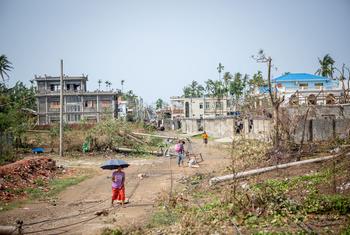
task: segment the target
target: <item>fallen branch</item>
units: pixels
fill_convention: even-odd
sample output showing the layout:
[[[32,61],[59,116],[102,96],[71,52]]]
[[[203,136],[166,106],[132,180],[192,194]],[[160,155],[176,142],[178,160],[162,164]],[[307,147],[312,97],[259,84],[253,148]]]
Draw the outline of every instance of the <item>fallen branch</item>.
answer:
[[[115,150],[120,152],[124,152],[139,153],[144,153],[157,155],[161,155],[164,153],[157,151],[152,151],[142,150],[136,149],[132,149],[121,147],[116,147]]]
[[[128,137],[134,140],[135,141],[140,144],[147,144],[145,142],[129,134],[127,134],[127,138]]]
[[[314,159],[310,159],[302,161],[294,162],[283,164],[267,167],[252,170],[241,172],[239,172],[235,174],[226,175],[217,177],[214,177],[209,180],[209,185],[213,185],[217,183],[235,179],[251,176],[271,171],[279,169],[282,169],[294,166],[311,163],[315,163],[325,161],[339,156],[342,154],[335,154],[337,155],[332,155],[318,158]]]
[[[168,139],[179,139],[176,137],[167,136],[157,135],[142,133],[138,133],[134,132],[131,134],[135,135],[144,136],[154,137]]]

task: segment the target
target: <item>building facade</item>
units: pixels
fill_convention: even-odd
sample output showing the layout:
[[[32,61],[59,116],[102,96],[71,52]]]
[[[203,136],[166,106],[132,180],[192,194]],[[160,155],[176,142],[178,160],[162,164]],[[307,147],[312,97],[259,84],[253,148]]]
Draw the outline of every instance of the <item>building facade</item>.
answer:
[[[311,74],[303,73],[289,73],[278,77],[271,80],[272,90],[276,89],[279,96],[283,96],[285,97],[283,105],[285,106],[290,105],[324,105],[337,104],[341,103],[341,98],[343,95],[343,91],[339,85],[339,82],[336,80]],[[263,98],[268,94],[268,86],[258,87],[256,94],[258,97]]]
[[[83,120],[93,123],[98,122],[105,117],[117,117],[118,113],[118,101],[117,103],[118,92],[110,91],[95,91],[91,92],[87,91],[87,86],[88,76],[81,75],[83,76],[64,76],[63,81],[63,90],[64,94],[63,105],[63,118],[65,123],[77,123]],[[60,105],[60,92],[61,88],[60,83],[60,77],[54,77],[44,75],[46,76],[35,76],[34,80],[37,82],[37,93],[36,93],[38,112],[38,125],[48,125],[59,121]]]
[[[193,98],[175,97],[171,97],[170,100],[171,115],[173,120],[175,119],[192,118],[196,119],[223,116],[229,116],[234,115],[235,109],[231,99],[227,97],[219,98],[209,97]]]

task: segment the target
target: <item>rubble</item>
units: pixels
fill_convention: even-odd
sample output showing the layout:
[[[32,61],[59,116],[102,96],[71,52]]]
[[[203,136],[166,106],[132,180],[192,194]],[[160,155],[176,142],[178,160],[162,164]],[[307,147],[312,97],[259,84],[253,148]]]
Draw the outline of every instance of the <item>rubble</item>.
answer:
[[[40,187],[40,185],[37,185],[39,181],[46,181],[52,178],[56,174],[57,170],[55,161],[50,158],[44,157],[36,157],[32,158],[29,158],[18,161],[17,162],[2,166],[0,166],[0,201],[9,201],[17,197],[21,197],[25,196],[25,189],[28,188]]]

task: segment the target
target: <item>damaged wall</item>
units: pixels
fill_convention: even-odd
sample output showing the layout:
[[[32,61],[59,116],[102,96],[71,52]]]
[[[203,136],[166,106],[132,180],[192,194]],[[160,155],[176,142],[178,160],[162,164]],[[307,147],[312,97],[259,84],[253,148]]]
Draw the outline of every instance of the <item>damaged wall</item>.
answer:
[[[350,132],[350,105],[336,105],[332,106],[312,106],[306,121],[304,142],[317,141],[325,141],[333,139],[337,137],[342,138],[349,136]],[[243,119],[243,131],[239,134],[236,133],[235,124],[237,118],[231,117],[216,117],[218,118],[198,119],[185,119],[181,120],[182,132],[187,133],[194,133],[199,131],[201,127],[208,132],[209,135],[215,138],[231,137],[235,135],[244,135],[245,138],[254,139],[258,139],[267,141],[271,140],[271,138],[273,127],[273,123],[271,119],[257,118],[252,118],[252,125],[249,125],[248,119]],[[304,125],[302,119],[298,124],[293,136],[295,140],[295,142],[300,143],[302,136]],[[292,116],[305,113],[308,107],[309,106],[302,106],[298,107],[292,107],[287,109],[288,114]]]

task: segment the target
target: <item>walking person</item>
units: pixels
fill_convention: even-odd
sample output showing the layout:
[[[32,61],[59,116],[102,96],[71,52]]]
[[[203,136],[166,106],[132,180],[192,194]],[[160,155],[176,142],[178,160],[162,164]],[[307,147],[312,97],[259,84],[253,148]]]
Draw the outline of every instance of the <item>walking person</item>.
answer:
[[[177,154],[178,159],[177,160],[179,161],[177,161],[179,168],[181,163],[183,167],[184,155],[184,144],[185,142],[181,140],[179,140],[177,144],[175,146],[175,150]]]
[[[203,142],[205,145],[205,147],[208,143],[208,135],[205,130],[202,135]]]
[[[121,203],[122,206],[124,206],[125,196],[125,186],[124,188],[125,180],[125,173],[121,170],[123,169],[120,165],[117,169],[117,170],[112,173],[112,198],[111,203],[112,207],[114,205],[114,201],[116,200]]]

